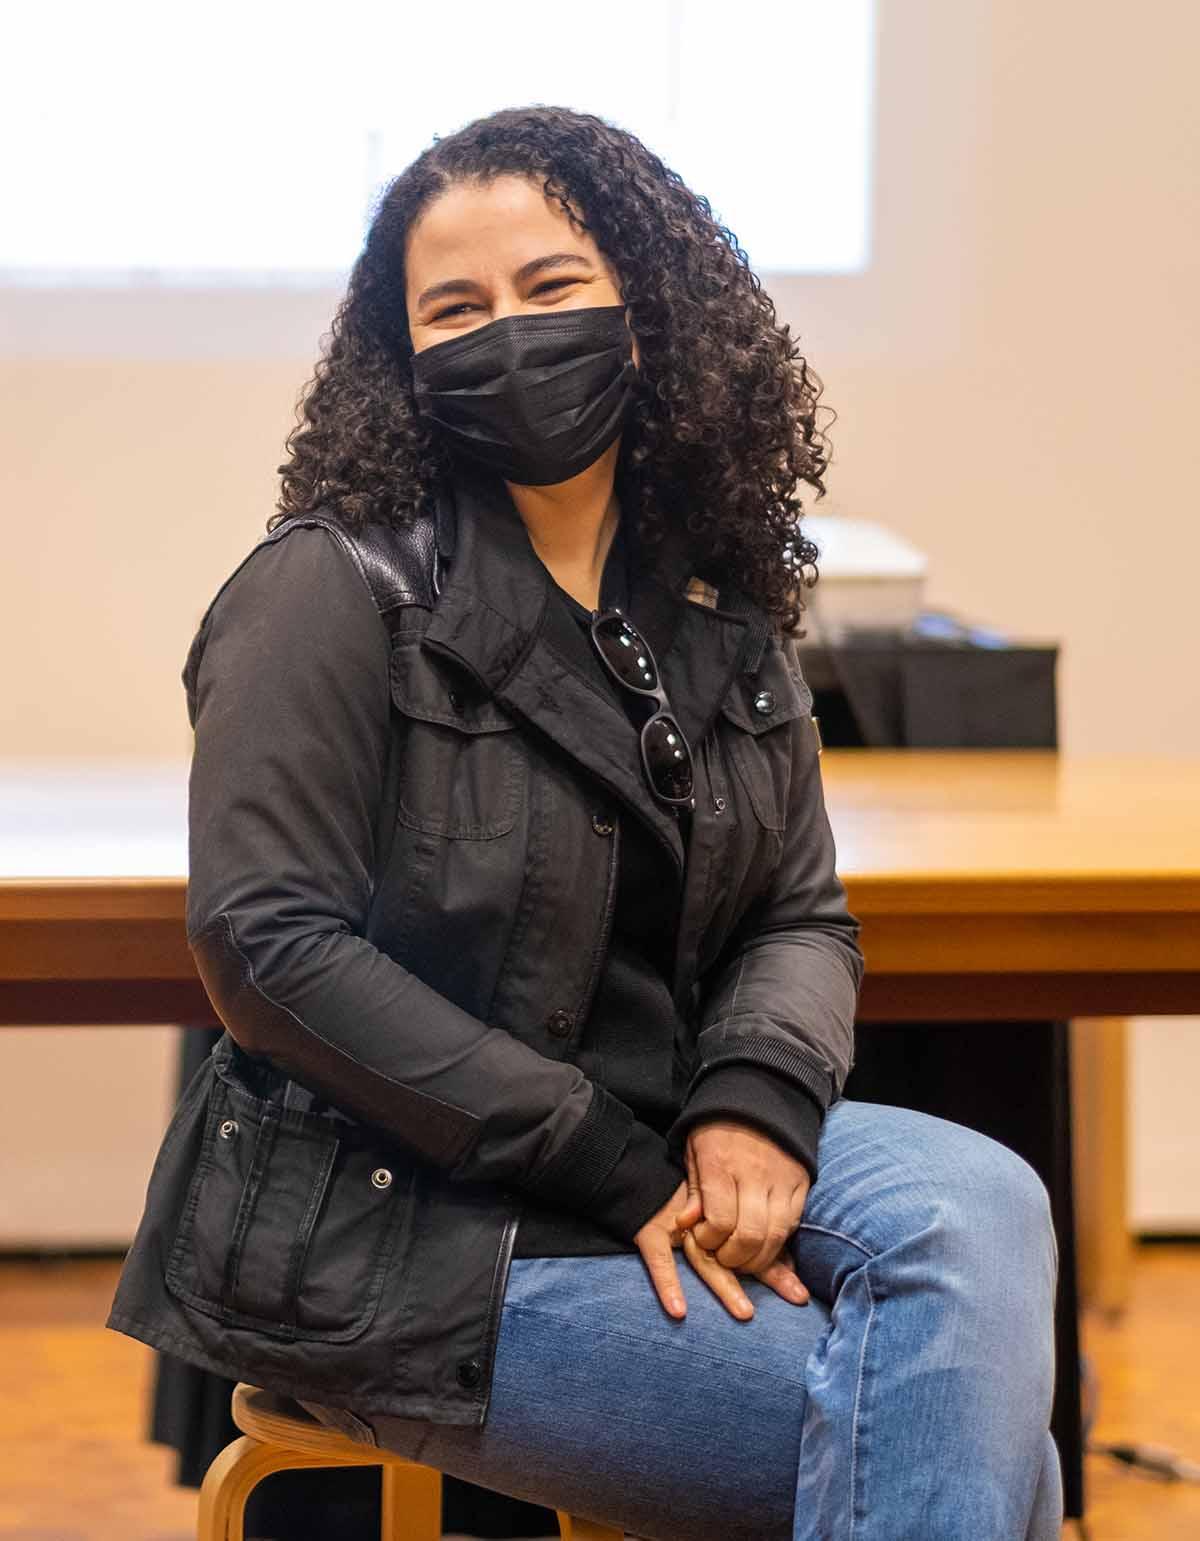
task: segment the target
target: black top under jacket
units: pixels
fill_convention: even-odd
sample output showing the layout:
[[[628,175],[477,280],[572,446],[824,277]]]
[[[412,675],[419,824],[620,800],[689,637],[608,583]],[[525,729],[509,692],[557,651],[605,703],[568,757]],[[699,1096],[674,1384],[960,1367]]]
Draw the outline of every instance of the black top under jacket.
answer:
[[[685,1031],[672,1000],[670,986],[681,892],[679,882],[662,849],[637,820],[622,821],[617,894],[611,936],[596,994],[583,1031],[578,1063],[632,1109],[636,1117],[664,1135],[678,1119],[679,1107],[669,1095],[672,1048],[678,1033]],[[741,1119],[767,1134],[812,1171],[815,1167],[814,1102],[771,1068],[736,1064],[712,1072],[698,1090],[707,1092],[701,1105],[690,1103],[688,1123],[717,1116]],[[586,1215],[544,1206],[527,1195],[512,1254],[518,1257],[600,1255],[637,1251]],[[575,620],[590,657],[594,682],[617,699],[639,731],[654,704],[619,686],[599,659],[590,636],[592,613],[555,582],[551,593],[562,605],[549,624],[559,626],[565,613]],[[600,609],[619,607],[631,621],[629,563],[634,559],[621,522],[615,532],[600,580]]]

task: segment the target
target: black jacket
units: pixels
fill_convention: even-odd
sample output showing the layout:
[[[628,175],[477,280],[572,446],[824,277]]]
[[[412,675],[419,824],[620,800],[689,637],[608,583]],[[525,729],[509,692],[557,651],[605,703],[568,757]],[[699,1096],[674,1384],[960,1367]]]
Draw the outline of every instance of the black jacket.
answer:
[[[683,1175],[681,1130],[724,1067],[764,1066],[802,1092],[816,1129],[851,1067],[854,1011],[864,969],[824,807],[811,698],[791,643],[777,640],[760,609],[732,594],[715,608],[695,601],[679,545],[637,578],[633,612],[655,651],[673,709],[696,752],[696,802],[686,854],[678,820],[647,792],[632,722],[578,665],[579,628],[548,596],[551,581],[500,478],[463,472],[442,516],[401,535],[379,526],[357,537],[319,515],[288,520],[258,542],[216,592],[193,640],[183,674],[195,743],[189,786],[188,938],[203,984],[227,1031],[180,1101],[160,1148],[107,1324],[184,1360],[299,1397],[375,1413],[478,1427],[486,1420],[496,1334],[522,1198],[586,1214],[625,1243],[671,1196]],[[659,843],[683,887],[672,987],[680,1028],[668,1064],[681,1129],[659,1133],[574,1062],[611,928],[622,825],[637,819]]]
[[[662,846],[639,818],[621,821],[615,905],[596,991],[581,1027],[573,1057],[578,1066],[628,1105],[636,1118],[667,1136],[668,1146],[684,1170],[686,1133],[694,1123],[719,1115],[751,1124],[816,1173],[822,1109],[813,1094],[785,1074],[761,1063],[727,1062],[707,1073],[681,1113],[673,1068],[674,1046],[691,1038],[689,1026],[676,1009],[671,991],[683,882]],[[590,1213],[544,1205],[526,1190],[512,1257],[636,1254],[636,1243],[603,1227]],[[561,635],[561,617],[546,614],[542,633],[626,713],[639,733],[648,716],[647,702],[613,682],[590,642],[592,612],[552,581],[548,595],[575,619],[576,637]],[[640,554],[631,533],[618,524],[601,576],[600,608],[619,607],[636,622],[639,617],[630,593]]]

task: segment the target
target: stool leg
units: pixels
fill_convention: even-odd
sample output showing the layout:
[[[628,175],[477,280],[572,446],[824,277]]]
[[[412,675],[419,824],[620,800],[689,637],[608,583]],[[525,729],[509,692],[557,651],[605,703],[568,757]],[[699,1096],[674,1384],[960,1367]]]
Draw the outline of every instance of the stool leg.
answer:
[[[442,1541],[442,1472],[415,1462],[385,1461],[382,1465],[381,1508],[381,1541]]]
[[[613,1527],[557,1509],[556,1513],[558,1518],[562,1541],[624,1541],[625,1533],[621,1527]]]
[[[259,1481],[273,1472],[290,1468],[295,1464],[294,1453],[277,1447],[268,1446],[248,1435],[243,1435],[224,1448],[209,1466],[200,1488],[197,1523],[197,1541],[244,1541],[244,1508],[247,1498]]]

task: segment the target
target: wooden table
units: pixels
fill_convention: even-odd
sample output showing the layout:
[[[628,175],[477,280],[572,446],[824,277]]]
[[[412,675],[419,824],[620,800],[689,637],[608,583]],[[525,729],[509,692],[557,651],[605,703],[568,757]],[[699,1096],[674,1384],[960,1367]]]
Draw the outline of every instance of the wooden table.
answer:
[[[862,1020],[995,1019],[1200,1013],[1200,758],[1116,754],[1070,757],[1049,750],[838,750],[822,755],[825,792],[851,908],[862,921],[867,970],[860,1010]]]
[[[867,970],[860,1010],[862,1020],[974,1020],[1144,1014],[1200,1014],[1200,758],[1122,755],[1068,757],[1051,751],[829,749],[821,758],[826,795],[851,908],[862,921]],[[0,762],[0,1024],[165,1023],[212,1017],[184,937],[187,764],[55,768]]]
[[[1139,1014],[1200,1014],[1200,759],[1121,754],[1069,757],[1053,751],[829,749],[822,760],[826,796],[851,909],[860,918],[867,966],[859,1014],[863,1022],[1027,1022]],[[213,1024],[214,1016],[194,970],[184,934],[187,765],[42,768],[0,763],[0,1025],[140,1023]],[[1036,1114],[1064,1183],[1049,1179],[1060,1238],[1059,1380],[1055,1433],[1068,1432],[1064,1470],[1068,1516],[1083,1513],[1074,1263],[1074,1225],[1065,1103],[1044,1088]]]
[[[974,1126],[1010,1145],[1031,1161],[1049,1187],[1059,1245],[1054,1431],[1063,1460],[1065,1513],[1080,1518],[1085,1510],[1078,1320],[1078,1259],[1086,1261],[1091,1299],[1119,1300],[1130,1257],[1125,1198],[1123,1042],[1124,1014],[1200,1013],[1200,759],[1118,754],[1071,758],[1051,750],[837,750],[824,754],[823,780],[851,907],[862,921],[867,970],[859,1013],[861,1027],[860,1066],[847,1094],[914,1106]]]

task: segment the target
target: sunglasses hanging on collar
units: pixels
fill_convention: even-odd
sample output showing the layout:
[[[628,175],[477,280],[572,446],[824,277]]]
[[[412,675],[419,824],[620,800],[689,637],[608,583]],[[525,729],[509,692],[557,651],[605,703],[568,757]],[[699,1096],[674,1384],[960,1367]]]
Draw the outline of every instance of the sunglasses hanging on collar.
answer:
[[[619,608],[592,612],[591,637],[600,659],[619,684],[643,698],[654,700],[657,708],[642,727],[640,739],[642,764],[651,790],[660,801],[676,809],[694,809],[692,750],[670,707],[651,648],[645,638]]]

